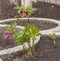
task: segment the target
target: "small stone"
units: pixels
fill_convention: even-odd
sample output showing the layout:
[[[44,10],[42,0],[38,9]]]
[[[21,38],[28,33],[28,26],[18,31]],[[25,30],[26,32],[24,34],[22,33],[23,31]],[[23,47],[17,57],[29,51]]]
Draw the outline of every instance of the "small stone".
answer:
[[[1,47],[0,45],[0,49],[4,49]]]
[[[52,5],[51,8],[54,8],[54,5]]]
[[[0,57],[0,61],[4,61],[1,59]]]
[[[16,58],[12,61],[19,61],[18,58]]]

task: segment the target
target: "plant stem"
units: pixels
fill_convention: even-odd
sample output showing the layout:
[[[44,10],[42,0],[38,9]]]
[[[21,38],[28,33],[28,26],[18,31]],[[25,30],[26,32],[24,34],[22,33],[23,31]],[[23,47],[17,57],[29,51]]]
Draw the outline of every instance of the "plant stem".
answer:
[[[31,47],[30,42],[28,43],[29,49],[27,50],[27,54],[30,56],[32,56],[32,51]]]
[[[29,15],[28,18],[28,22],[26,23],[31,24],[29,19]]]
[[[34,54],[35,49],[34,40],[32,42],[32,51]]]
[[[26,52],[26,48],[27,49],[25,45],[23,43],[22,46],[24,50],[23,52]]]
[[[54,37],[54,49],[56,46],[56,41]]]

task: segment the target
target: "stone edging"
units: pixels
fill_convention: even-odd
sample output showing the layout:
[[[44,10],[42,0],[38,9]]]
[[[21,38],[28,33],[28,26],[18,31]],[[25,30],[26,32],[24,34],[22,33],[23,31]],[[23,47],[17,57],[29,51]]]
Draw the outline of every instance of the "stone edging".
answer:
[[[58,31],[60,27],[60,21],[57,20],[57,21],[53,19],[40,18],[29,18],[32,19],[42,20],[45,21],[43,20],[52,21],[58,24],[58,26],[57,27],[45,30],[42,30],[41,33],[46,35],[55,31]],[[12,47],[14,48],[9,48],[4,50],[0,50],[0,55],[9,54],[10,54],[14,52],[21,51],[23,49],[21,44],[20,46]],[[2,25],[1,23],[6,21],[10,21],[8,20],[12,21],[16,19],[3,19],[5,20],[0,20],[0,27],[3,27],[7,25]],[[25,27],[17,26],[18,28],[22,28],[23,29]],[[38,37],[37,42],[36,40],[35,45],[38,41],[40,37]],[[26,18],[22,18],[22,20],[24,19],[28,19]],[[55,33],[58,34],[60,35],[59,33]],[[20,19],[21,19],[21,18],[20,17]],[[28,47],[27,46],[27,48],[28,48]]]
[[[50,29],[44,30],[41,31],[42,34],[48,34],[54,32],[58,32],[56,31],[60,30],[60,21],[58,20],[45,18],[30,18],[30,21],[32,19],[37,20],[41,21],[39,20],[46,21],[44,20],[51,21],[52,21],[56,23],[57,24],[59,25],[55,27]],[[16,19],[12,18],[10,19],[8,19],[0,20],[0,23],[7,21],[10,21],[8,20],[13,21]],[[21,20],[22,19],[23,20],[28,18],[18,18]],[[56,33],[57,35],[59,34],[57,33]],[[20,27],[19,25],[18,27]]]
[[[0,57],[0,61],[4,61],[1,59]]]

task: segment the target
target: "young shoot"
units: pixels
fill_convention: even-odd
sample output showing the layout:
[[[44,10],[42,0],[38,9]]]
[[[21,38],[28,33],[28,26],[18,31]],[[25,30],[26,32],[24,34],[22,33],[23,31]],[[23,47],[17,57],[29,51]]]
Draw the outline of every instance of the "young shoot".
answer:
[[[56,34],[54,32],[51,34],[49,34],[49,37],[54,40],[53,41],[54,47],[56,47]]]

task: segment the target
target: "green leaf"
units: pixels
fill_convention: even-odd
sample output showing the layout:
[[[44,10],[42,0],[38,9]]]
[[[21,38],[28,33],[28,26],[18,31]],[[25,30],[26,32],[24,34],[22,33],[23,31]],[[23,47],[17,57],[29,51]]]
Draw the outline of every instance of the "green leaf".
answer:
[[[26,35],[28,31],[28,36],[31,38],[35,37],[40,35],[40,31],[36,26],[32,25],[27,25],[25,28]]]
[[[11,28],[14,29],[16,29],[16,22],[15,22],[11,24]]]
[[[16,37],[14,38],[19,38],[23,36],[23,31],[19,31],[21,32],[15,32],[14,36]]]
[[[28,7],[25,9],[31,14],[33,14],[37,9],[36,8]]]
[[[42,34],[40,32],[35,35],[38,36]]]
[[[55,33],[51,33],[53,34],[49,34],[49,37],[53,39],[55,38]]]
[[[30,39],[34,40],[32,41],[36,40],[36,36],[40,35],[40,31],[36,26],[32,25],[26,25],[24,29],[22,31],[15,33],[15,37],[17,40],[17,44],[22,44],[20,43],[28,42],[26,43],[30,42]]]
[[[22,5],[20,6],[15,7],[15,9],[19,10],[18,11],[24,8],[23,7]]]
[[[32,37],[33,42],[35,40],[37,39],[34,37]]]

